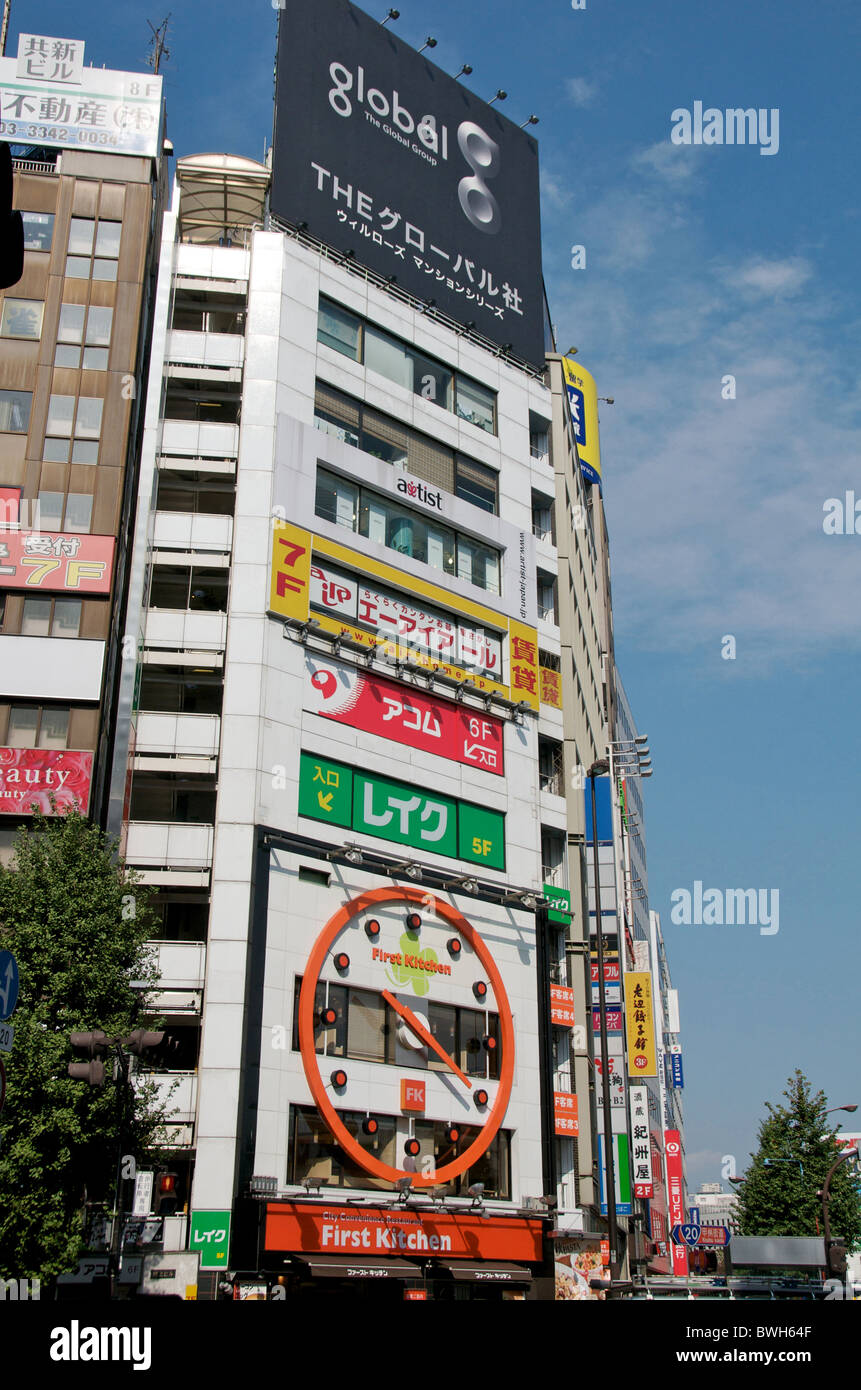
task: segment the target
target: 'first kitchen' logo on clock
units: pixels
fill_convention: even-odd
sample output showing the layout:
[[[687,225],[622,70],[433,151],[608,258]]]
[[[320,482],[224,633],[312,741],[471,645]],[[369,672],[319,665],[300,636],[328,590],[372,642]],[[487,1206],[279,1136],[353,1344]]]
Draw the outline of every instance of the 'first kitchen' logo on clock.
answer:
[[[422,502],[426,505],[441,511],[443,503],[440,491],[433,492],[422,483],[402,477],[398,479],[396,486],[399,492],[411,498]]]

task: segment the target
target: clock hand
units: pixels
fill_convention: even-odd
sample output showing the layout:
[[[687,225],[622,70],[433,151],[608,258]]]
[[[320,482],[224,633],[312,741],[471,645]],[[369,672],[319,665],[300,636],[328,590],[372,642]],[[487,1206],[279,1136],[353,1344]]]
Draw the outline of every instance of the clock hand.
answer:
[[[463,1081],[467,1088],[472,1089],[472,1083],[451,1057],[408,1007],[400,1003],[389,991],[384,989],[381,995],[386,1001],[403,1019],[421,1041],[433,1050],[458,1077]]]

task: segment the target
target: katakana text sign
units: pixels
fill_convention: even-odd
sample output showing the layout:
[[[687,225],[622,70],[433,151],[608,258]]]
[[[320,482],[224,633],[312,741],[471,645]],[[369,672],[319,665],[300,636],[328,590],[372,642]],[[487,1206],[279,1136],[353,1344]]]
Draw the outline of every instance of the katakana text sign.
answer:
[[[320,238],[439,309],[540,368],[544,355],[537,143],[529,135],[347,0],[292,0],[280,14],[271,206],[274,214]]]

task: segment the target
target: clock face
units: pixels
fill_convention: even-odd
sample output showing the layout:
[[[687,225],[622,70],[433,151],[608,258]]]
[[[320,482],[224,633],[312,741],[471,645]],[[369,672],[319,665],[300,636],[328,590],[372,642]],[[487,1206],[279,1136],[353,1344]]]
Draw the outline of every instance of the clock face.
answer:
[[[447,902],[414,886],[372,889],[341,907],[327,923],[314,945],[305,970],[298,1005],[298,1035],[305,1072],[316,1106],[343,1150],[366,1172],[393,1183],[407,1177],[415,1187],[446,1183],[467,1170],[485,1153],[500,1127],[508,1106],[514,1071],[514,1037],[512,1016],[502,980],[488,946],[467,919]],[[368,1125],[374,1125],[374,1115],[400,1116],[397,1152],[403,1167],[384,1162],[357,1141],[338,1113],[366,1109]],[[447,1125],[442,1166],[423,1173],[414,1161],[420,1145],[410,1137],[410,1115]],[[344,999],[362,1007],[361,1041],[351,1044],[352,1027],[338,1050],[317,1051],[336,1031],[345,1011]],[[358,1105],[358,1091],[373,1098],[373,1105]],[[465,1146],[462,1133],[478,1134]]]

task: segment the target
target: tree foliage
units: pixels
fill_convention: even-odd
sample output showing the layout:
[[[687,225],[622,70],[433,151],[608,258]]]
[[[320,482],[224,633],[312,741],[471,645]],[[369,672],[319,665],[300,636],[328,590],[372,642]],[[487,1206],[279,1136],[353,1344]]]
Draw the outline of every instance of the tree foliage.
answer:
[[[0,945],[16,955],[20,981],[19,1003],[12,1019],[15,1046],[5,1060],[7,1078],[6,1101],[0,1117],[0,1271],[4,1277],[48,1277],[73,1267],[83,1247],[85,1201],[112,1204],[118,1152],[118,1105],[124,1097],[129,1121],[121,1148],[139,1158],[157,1136],[160,1113],[145,1092],[130,1106],[127,1090],[114,1084],[112,1059],[106,1058],[106,1084],[97,1088],[69,1078],[66,1065],[74,1059],[68,1038],[72,1031],[103,1030],[109,1038],[126,1034],[139,1024],[147,986],[155,984],[155,967],[143,943],[154,934],[146,893],[114,858],[115,847],[94,824],[75,811],[57,817],[34,816],[31,827],[17,833],[11,867],[0,867]]]
[[[823,1091],[811,1092],[810,1082],[798,1069],[783,1092],[788,1104],[774,1106],[766,1102],[767,1117],[760,1123],[759,1147],[739,1189],[737,1220],[739,1233],[748,1236],[814,1236],[823,1234],[823,1212],[821,1196],[816,1195],[823,1189],[827,1171],[842,1152],[826,1113],[827,1101]],[[861,1207],[856,1166],[850,1161],[840,1164],[831,1177],[829,1216],[832,1237],[843,1237],[849,1250],[861,1245]]]

